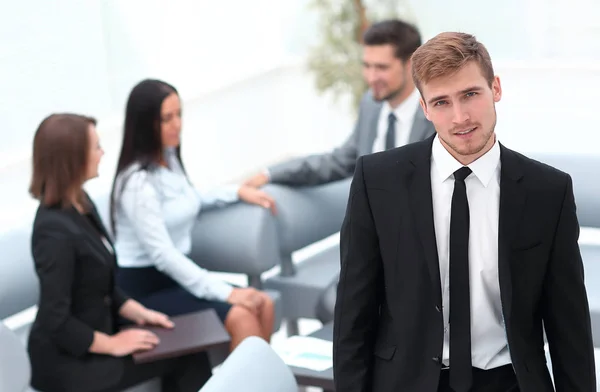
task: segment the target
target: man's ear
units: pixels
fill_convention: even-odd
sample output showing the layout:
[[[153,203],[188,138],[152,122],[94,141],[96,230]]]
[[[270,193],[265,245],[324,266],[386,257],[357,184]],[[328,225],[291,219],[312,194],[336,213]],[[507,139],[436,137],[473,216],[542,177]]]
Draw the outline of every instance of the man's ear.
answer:
[[[495,76],[494,79],[492,83],[492,89],[494,102],[498,102],[501,100],[502,94],[502,89],[500,80],[499,76]]]

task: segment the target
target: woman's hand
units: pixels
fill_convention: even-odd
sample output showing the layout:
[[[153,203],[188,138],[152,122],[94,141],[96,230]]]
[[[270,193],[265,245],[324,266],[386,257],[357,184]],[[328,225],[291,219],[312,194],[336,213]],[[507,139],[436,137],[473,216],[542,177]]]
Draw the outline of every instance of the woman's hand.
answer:
[[[145,309],[141,314],[139,319],[135,321],[139,325],[152,325],[159,326],[165,328],[169,328],[169,329],[174,327],[174,323],[170,320],[168,316],[162,313],[149,309]]]
[[[109,353],[114,356],[119,357],[125,356],[135,352],[151,350],[159,344],[159,338],[152,332],[140,329],[131,328],[122,331],[110,337],[109,347]]]
[[[238,191],[238,197],[243,201],[250,204],[254,204],[271,210],[271,212],[274,216],[276,213],[276,208],[274,199],[270,195],[263,191],[254,187],[246,185],[242,185]]]
[[[138,302],[132,299],[128,299],[119,310],[119,314],[123,317],[139,325],[154,325],[166,328],[173,328],[174,326],[173,322],[165,314],[152,310],[148,309]]]

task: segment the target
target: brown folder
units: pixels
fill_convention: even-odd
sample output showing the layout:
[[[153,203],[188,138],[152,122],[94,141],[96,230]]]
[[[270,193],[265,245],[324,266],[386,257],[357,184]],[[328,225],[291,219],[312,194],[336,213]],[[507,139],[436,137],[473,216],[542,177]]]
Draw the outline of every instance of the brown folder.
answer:
[[[154,326],[128,326],[128,328],[142,328],[150,331],[156,334],[161,341],[155,348],[151,350],[134,353],[133,358],[135,363],[145,363],[169,358],[178,357],[207,350],[217,346],[228,346],[231,338],[213,308],[201,311],[170,318],[176,326],[172,329],[168,329]]]

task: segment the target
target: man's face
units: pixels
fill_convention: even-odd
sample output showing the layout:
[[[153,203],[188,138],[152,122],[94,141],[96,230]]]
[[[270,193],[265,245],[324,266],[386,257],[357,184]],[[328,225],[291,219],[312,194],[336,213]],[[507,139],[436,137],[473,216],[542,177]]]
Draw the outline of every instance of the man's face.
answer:
[[[483,155],[495,143],[494,132],[496,121],[495,103],[501,100],[501,87],[499,78],[495,76],[491,88],[482,73],[479,65],[475,62],[469,62],[456,73],[446,76],[434,79],[421,86],[421,104],[426,116],[434,125],[440,140],[447,150],[458,160],[464,164],[468,164]]]
[[[383,45],[363,46],[363,76],[368,85],[371,90],[376,101],[392,100],[396,97],[402,94],[407,85],[406,81],[410,74],[410,62],[404,62],[393,55],[395,51],[395,47],[389,44]]]

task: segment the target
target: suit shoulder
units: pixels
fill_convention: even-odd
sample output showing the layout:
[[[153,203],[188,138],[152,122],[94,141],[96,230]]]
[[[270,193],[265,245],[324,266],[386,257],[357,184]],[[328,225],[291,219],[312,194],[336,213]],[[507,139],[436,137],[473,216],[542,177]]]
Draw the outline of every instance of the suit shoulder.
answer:
[[[563,189],[566,184],[570,179],[570,175],[567,173],[553,166],[512,150],[507,150],[518,159],[526,177],[532,179],[532,183],[539,187],[554,189],[558,188]]]
[[[429,157],[431,153],[431,137],[418,142],[408,144],[400,147],[371,154],[365,155],[363,164],[364,170],[381,170],[390,169],[397,170],[398,167],[406,167],[406,165],[412,161],[419,160],[425,157]]]
[[[63,209],[56,207],[41,206],[38,207],[33,224],[33,233],[34,237],[38,233],[47,231],[51,232],[69,234],[74,235],[78,233],[78,228],[72,218],[72,213],[68,210]]]
[[[371,90],[369,90],[365,92],[361,98],[360,105],[360,110],[362,111],[369,110],[380,107],[382,103],[375,100],[372,94]]]

